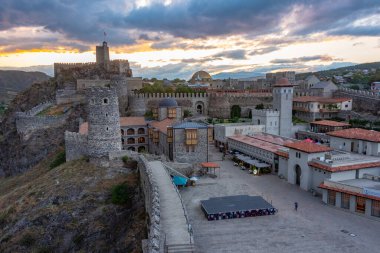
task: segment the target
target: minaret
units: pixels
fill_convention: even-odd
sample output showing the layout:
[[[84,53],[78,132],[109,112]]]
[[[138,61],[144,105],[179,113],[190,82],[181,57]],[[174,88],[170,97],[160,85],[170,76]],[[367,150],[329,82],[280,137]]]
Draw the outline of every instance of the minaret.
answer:
[[[272,90],[273,98],[273,109],[280,112],[279,125],[279,135],[286,137],[291,137],[292,123],[292,114],[293,92],[293,86],[287,78],[280,78],[273,87],[273,92]]]
[[[88,104],[88,155],[91,157],[98,158],[108,156],[109,152],[114,151],[120,151],[122,146],[121,142],[120,121],[119,110],[117,93],[115,88],[92,87],[86,90],[86,96]]]

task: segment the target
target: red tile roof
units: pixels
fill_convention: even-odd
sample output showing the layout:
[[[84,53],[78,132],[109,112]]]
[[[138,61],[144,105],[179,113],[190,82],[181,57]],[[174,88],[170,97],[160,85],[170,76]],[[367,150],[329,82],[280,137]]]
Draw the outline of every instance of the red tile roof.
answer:
[[[352,128],[348,129],[340,130],[329,132],[326,134],[328,135],[343,138],[351,139],[355,139],[368,141],[375,142],[380,142],[380,132],[375,131],[371,130],[367,130],[358,128]]]
[[[282,144],[284,143],[280,142],[274,143],[276,141],[274,137],[269,135],[258,135],[257,138],[255,136],[235,135],[236,136],[232,136],[228,137],[229,139],[244,143],[270,152],[275,153],[281,148],[283,148]]]
[[[274,87],[293,87],[294,85],[290,83],[288,79],[286,78],[280,78],[276,83],[275,85],[274,83]]]
[[[311,102],[328,103],[336,103],[348,101],[353,99],[349,98],[329,98],[314,96],[300,96],[302,97],[297,97],[293,98],[293,102]]]
[[[172,125],[175,121],[176,120],[172,119],[167,118],[161,121],[155,121],[150,123],[151,126],[155,128],[161,132],[165,134],[167,134],[167,127]]]
[[[146,125],[146,122],[144,117],[120,117],[120,126],[141,126]]]
[[[374,162],[357,164],[341,166],[332,167],[327,165],[321,164],[320,163],[311,161],[311,162],[308,163],[309,166],[331,172],[337,172],[353,170],[368,168],[380,167],[380,162]]]
[[[343,122],[334,121],[330,120],[319,120],[321,121],[316,121],[309,123],[311,124],[327,126],[338,127],[350,126],[350,124]]]
[[[299,142],[285,144],[286,147],[294,149],[308,153],[316,153],[325,152],[333,150],[332,148],[326,146],[308,142],[303,141],[299,141]]]
[[[285,158],[289,158],[289,154],[286,152],[279,150],[275,152],[276,154],[280,156]]]
[[[366,198],[380,201],[380,197],[373,196],[355,192],[342,189],[329,186],[327,186],[322,183],[319,186],[319,188],[330,190],[333,190],[339,192],[346,193],[348,194],[357,196]]]

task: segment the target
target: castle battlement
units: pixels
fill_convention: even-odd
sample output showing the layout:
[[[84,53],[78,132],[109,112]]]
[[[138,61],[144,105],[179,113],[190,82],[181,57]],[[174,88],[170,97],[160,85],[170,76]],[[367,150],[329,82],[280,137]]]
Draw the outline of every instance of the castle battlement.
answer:
[[[177,99],[184,98],[206,98],[210,95],[206,93],[134,93],[136,94],[132,94],[129,96],[136,98],[148,99],[157,98],[179,98]]]
[[[358,95],[371,97],[376,98],[380,98],[380,94],[374,92],[363,90],[356,90],[348,88],[344,88],[340,87],[339,90],[343,92],[350,93],[354,95]]]
[[[278,110],[268,109],[261,109],[263,110],[256,109],[252,109],[252,116],[256,116],[269,117],[267,116],[272,117],[279,117],[280,113]]]

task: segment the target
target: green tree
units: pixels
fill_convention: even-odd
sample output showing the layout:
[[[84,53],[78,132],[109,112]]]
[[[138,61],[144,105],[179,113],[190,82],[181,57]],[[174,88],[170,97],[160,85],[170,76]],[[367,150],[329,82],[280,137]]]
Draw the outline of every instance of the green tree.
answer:
[[[241,116],[241,107],[238,105],[233,105],[231,108],[231,114],[230,112],[231,116],[230,114],[231,119],[236,118],[240,118]]]
[[[255,109],[259,110],[263,110],[264,109],[264,105],[265,104],[261,103],[257,105],[256,104]]]

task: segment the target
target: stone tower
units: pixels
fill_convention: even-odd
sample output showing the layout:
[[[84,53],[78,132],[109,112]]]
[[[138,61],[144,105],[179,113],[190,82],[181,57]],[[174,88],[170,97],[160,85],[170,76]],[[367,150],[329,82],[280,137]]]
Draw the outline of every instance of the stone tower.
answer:
[[[118,98],[115,88],[101,87],[93,87],[86,90],[86,96],[88,104],[88,155],[92,158],[98,158],[108,156],[108,153],[112,151],[120,151],[122,147],[121,143],[120,122]]]
[[[109,48],[106,41],[104,41],[102,45],[103,46],[96,46],[96,63],[100,66],[108,70],[110,61],[109,52]]]
[[[280,78],[273,87],[273,109],[280,112],[279,119],[279,135],[281,136],[290,137],[292,128],[292,114],[293,92],[293,86],[287,78]]]

